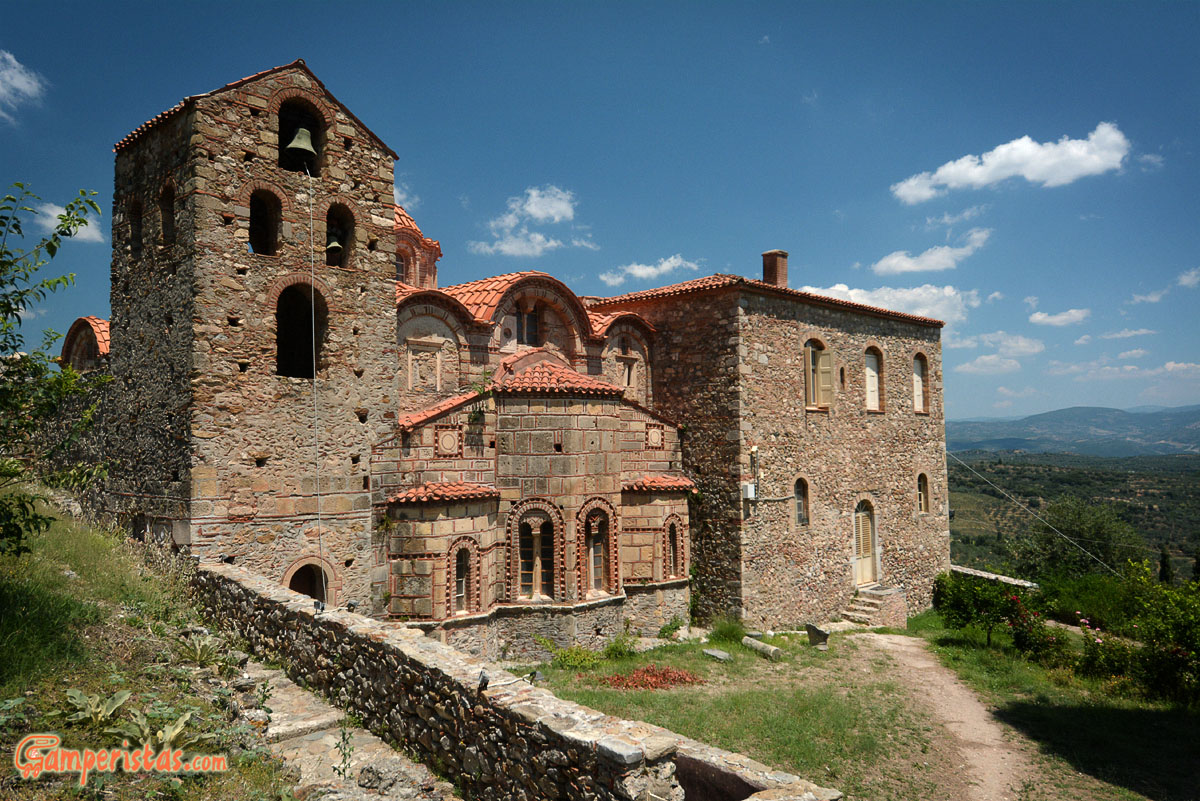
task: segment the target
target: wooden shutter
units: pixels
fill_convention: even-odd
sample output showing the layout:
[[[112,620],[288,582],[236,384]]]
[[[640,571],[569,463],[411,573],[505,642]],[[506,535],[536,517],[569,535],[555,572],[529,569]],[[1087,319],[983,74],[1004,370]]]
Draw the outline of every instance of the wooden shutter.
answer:
[[[866,407],[870,410],[879,410],[880,406],[879,399],[879,358],[874,352],[866,352],[865,358]]]
[[[861,559],[872,557],[871,538],[870,527],[871,529],[870,513],[865,511],[859,511],[855,513],[855,557]]]
[[[815,382],[816,370],[814,364],[815,353],[812,347],[805,345],[804,352],[805,390],[805,406],[813,406],[817,405],[817,395]]]
[[[830,353],[824,349],[816,352],[818,364],[818,391],[815,405],[824,406],[830,405],[833,394],[832,361]]]

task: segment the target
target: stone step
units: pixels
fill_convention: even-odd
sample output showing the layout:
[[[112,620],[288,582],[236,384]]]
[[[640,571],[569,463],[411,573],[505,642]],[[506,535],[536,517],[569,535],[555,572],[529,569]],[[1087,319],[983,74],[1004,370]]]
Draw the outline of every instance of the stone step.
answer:
[[[843,619],[870,626],[871,620],[870,616],[862,613],[850,610],[846,610],[842,615]]]
[[[852,600],[851,604],[876,609],[881,606],[881,602],[879,599],[859,596],[853,599]]]

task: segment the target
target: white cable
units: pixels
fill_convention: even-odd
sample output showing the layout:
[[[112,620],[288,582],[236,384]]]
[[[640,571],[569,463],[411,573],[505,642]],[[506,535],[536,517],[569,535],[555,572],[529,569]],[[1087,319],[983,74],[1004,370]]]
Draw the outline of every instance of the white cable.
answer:
[[[314,198],[313,177],[308,168],[307,159],[305,159],[305,170],[309,180],[309,221],[310,243],[310,314],[312,341],[312,388],[315,486],[316,498],[316,515],[319,557],[324,564],[323,545],[323,536],[321,522],[320,460],[319,414],[316,381],[317,373],[317,333],[315,299],[317,292],[315,278],[315,239],[313,213]],[[328,601],[328,578],[322,565],[321,570],[323,600]]]
[[[1042,523],[1049,529],[1063,538],[1099,564],[1119,578],[1123,578],[1120,573],[1081,546],[1078,542],[1064,534],[1039,515],[1017,500],[1004,490],[976,471],[968,464],[947,450],[947,456],[952,458],[993,488],[1002,493],[1007,499]]]

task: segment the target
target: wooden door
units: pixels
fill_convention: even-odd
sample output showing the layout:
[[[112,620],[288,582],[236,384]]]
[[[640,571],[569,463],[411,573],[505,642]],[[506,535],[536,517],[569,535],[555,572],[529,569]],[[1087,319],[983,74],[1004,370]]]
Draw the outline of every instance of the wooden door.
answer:
[[[875,529],[872,509],[868,503],[860,503],[855,513],[854,520],[854,577],[856,585],[870,584],[877,581],[875,553]]]

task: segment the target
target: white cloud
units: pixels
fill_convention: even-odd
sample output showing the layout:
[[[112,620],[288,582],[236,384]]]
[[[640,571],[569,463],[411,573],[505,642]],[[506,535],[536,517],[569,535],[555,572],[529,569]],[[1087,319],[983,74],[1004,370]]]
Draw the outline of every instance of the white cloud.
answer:
[[[1118,355],[1118,358],[1124,360],[1141,358],[1148,355],[1149,351],[1139,348],[1123,352]]]
[[[1180,274],[1177,280],[1178,285],[1187,288],[1195,288],[1200,287],[1200,267],[1197,267]]]
[[[627,264],[606,272],[599,274],[599,278],[608,286],[614,287],[624,283],[627,278],[632,278],[645,280],[658,278],[680,270],[699,271],[699,265],[694,262],[685,259],[679,254],[675,254],[669,257],[659,260],[657,264],[651,265],[636,263]]]
[[[1161,155],[1155,154],[1142,154],[1136,157],[1144,172],[1154,171],[1162,168],[1164,163],[1164,159]]]
[[[982,344],[996,348],[1001,355],[1014,356],[1033,355],[1044,351],[1045,347],[1041,340],[1030,338],[1017,334],[1009,334],[1002,330],[991,333],[979,335],[979,340]]]
[[[20,105],[40,100],[47,86],[45,79],[37,73],[21,64],[9,51],[0,50],[0,119],[10,123],[15,123],[14,114]]]
[[[1004,357],[998,354],[982,355],[971,361],[956,367],[955,372],[987,375],[1014,372],[1020,369],[1020,364],[1016,360]]]
[[[545,253],[565,246],[561,240],[532,229],[537,225],[550,225],[573,221],[575,214],[576,201],[573,193],[552,185],[541,187],[528,187],[523,194],[507,199],[507,212],[487,222],[493,237],[493,242],[468,242],[468,249],[475,253],[487,255],[497,254],[521,257],[538,257]],[[576,237],[571,240],[571,246],[595,249],[599,247],[588,237]]]
[[[1169,287],[1164,289],[1148,293],[1144,295],[1134,294],[1130,303],[1134,304],[1145,303],[1157,303],[1161,301],[1164,296],[1169,292]]]
[[[45,232],[51,232],[57,227],[59,215],[65,213],[65,207],[50,203],[41,203],[36,205],[36,214],[35,223]],[[101,243],[105,241],[97,220],[89,217],[89,224],[78,229],[72,239],[76,241]]]
[[[759,40],[758,44],[762,45],[766,45],[770,43],[770,39],[769,35],[765,35]]]
[[[1001,300],[1005,297],[1003,293],[999,291],[994,291],[987,296],[986,301],[988,303],[990,303]]]
[[[1037,394],[1037,390],[1032,387],[1026,387],[1019,390],[1014,390],[1000,385],[997,389],[997,393],[1002,396],[1010,398],[1024,398],[1031,397]]]
[[[1112,332],[1101,335],[1102,339],[1121,339],[1147,335],[1156,334],[1157,331],[1145,328],[1135,329],[1130,329],[1126,328],[1116,332]]]
[[[939,217],[926,217],[926,226],[931,228],[941,226],[950,227],[959,223],[967,221],[979,216],[988,209],[988,205],[976,205],[968,208],[957,214],[952,215],[948,212],[944,213]]]
[[[882,287],[871,290],[852,288],[843,283],[826,288],[806,286],[800,290],[807,292],[942,320],[950,326],[965,322],[969,309],[979,307],[981,303],[977,290],[961,290],[949,285],[942,287],[926,284],[921,286],[904,288]]]
[[[1023,303],[1028,306],[1031,311],[1036,309],[1039,303],[1039,298],[1036,296],[1028,296],[1023,299]]]
[[[1036,312],[1030,315],[1029,322],[1040,325],[1065,326],[1080,323],[1091,315],[1089,309],[1071,309],[1055,314],[1048,314],[1044,312]]]
[[[985,187],[1018,176],[1046,187],[1065,185],[1085,176],[1095,175],[1120,168],[1130,148],[1130,143],[1114,123],[1101,122],[1086,140],[1071,139],[1064,135],[1058,142],[1038,143],[1027,135],[1001,145],[981,156],[968,155],[944,164],[933,172],[922,172],[891,186],[891,191],[899,200],[910,205],[926,201],[954,189]]]
[[[420,204],[421,198],[413,192],[408,183],[396,179],[394,185],[393,194],[396,205],[402,206],[409,211],[415,210]]]
[[[881,275],[888,275],[924,271],[939,271],[956,268],[959,262],[973,254],[986,243],[991,233],[990,229],[973,228],[966,235],[967,243],[961,247],[937,246],[929,249],[914,257],[907,251],[896,251],[885,256],[872,266],[874,272]]]
[[[1200,364],[1169,361],[1158,367],[1144,367],[1138,364],[1113,365],[1106,357],[1088,362],[1069,362],[1051,361],[1046,370],[1047,374],[1059,376],[1073,376],[1076,381],[1138,379],[1155,378],[1173,380],[1185,380],[1200,379]]]
[[[1076,345],[1084,345],[1088,344],[1092,341],[1092,337],[1089,333],[1081,336],[1073,342]]]

